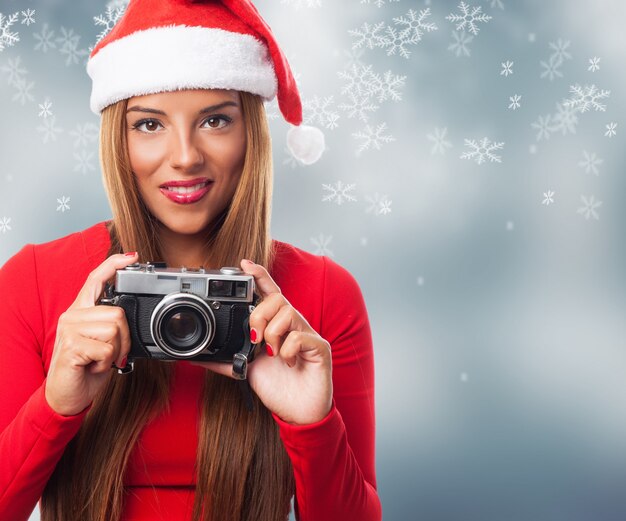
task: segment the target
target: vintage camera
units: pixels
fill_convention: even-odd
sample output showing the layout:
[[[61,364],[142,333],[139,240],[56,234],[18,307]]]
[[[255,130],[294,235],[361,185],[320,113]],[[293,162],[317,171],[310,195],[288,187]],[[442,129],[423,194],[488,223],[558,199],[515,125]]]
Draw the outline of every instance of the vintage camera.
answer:
[[[121,373],[133,371],[133,360],[139,358],[151,358],[170,361],[179,360],[233,362],[233,376],[239,379],[246,379],[247,364],[253,361],[256,346],[250,342],[249,327],[249,316],[261,298],[255,293],[254,277],[235,267],[223,267],[218,270],[206,270],[202,268],[168,268],[165,263],[149,262],[145,264],[135,263],[117,271],[114,287],[107,283],[100,304],[120,306],[124,309],[131,336],[131,347],[126,368],[117,370]]]

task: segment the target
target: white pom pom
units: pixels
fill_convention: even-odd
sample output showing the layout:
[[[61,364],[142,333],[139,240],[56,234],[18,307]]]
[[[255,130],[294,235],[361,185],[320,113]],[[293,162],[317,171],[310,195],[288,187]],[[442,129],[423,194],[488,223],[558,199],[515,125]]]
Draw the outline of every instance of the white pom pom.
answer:
[[[294,157],[306,165],[314,164],[321,156],[325,148],[325,141],[323,132],[318,128],[310,126],[301,125],[299,126],[292,126],[287,133],[287,145],[289,150]]]

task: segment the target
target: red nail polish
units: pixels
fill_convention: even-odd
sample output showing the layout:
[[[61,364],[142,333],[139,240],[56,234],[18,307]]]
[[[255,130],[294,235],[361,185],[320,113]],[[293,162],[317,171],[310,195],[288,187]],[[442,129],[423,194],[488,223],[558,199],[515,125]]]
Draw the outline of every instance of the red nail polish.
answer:
[[[255,343],[257,339],[257,333],[255,329],[253,328],[251,328],[250,331],[250,338],[253,343]]]
[[[124,254],[126,255],[124,256],[128,256],[131,257],[135,256],[137,252],[128,252]]]
[[[127,361],[127,357],[128,356],[124,357],[121,363],[121,367],[119,368],[125,368]]]
[[[270,344],[268,343],[266,343],[266,351],[268,355],[269,356],[273,356],[273,350]]]

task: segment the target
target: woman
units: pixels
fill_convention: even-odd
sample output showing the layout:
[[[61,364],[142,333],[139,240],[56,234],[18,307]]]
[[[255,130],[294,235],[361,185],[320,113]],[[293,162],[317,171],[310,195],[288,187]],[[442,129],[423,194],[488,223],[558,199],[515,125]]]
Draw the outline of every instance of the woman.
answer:
[[[373,520],[381,517],[374,467],[374,401],[372,340],[364,301],[355,279],[340,265],[270,238],[269,227],[272,181],[271,142],[262,100],[268,99],[254,67],[276,75],[280,108],[290,121],[300,124],[299,101],[290,70],[261,17],[249,2],[153,2],[132,0],[123,18],[91,54],[92,105],[101,115],[101,163],[114,219],[45,244],[27,244],[0,269],[0,294],[3,300],[0,378],[0,519],[26,520],[39,498],[42,520],[285,520],[293,497],[297,520]],[[238,266],[253,277],[262,300],[250,316],[250,338],[267,346],[247,368],[255,407],[247,410],[229,364],[137,359],[133,373],[119,375],[111,366],[124,367],[131,343],[128,324],[121,308],[98,304],[105,284],[127,265],[157,259],[171,266]],[[168,61],[167,52],[172,40],[197,43],[199,33],[208,47]],[[249,46],[265,42],[272,62],[241,55],[240,41]],[[156,59],[163,68],[163,77],[156,77],[136,64]],[[189,66],[211,49],[214,70]],[[235,55],[241,62],[229,74],[222,73]],[[181,182],[194,185],[192,192],[171,186]],[[107,76],[111,64],[118,64],[115,80]],[[150,46],[135,36],[154,38]]]

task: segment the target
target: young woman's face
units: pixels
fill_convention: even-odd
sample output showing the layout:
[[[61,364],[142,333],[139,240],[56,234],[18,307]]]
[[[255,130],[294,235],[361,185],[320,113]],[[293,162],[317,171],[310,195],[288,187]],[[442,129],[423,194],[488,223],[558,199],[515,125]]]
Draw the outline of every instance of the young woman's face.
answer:
[[[200,89],[157,93],[133,97],[128,100],[126,117],[128,146],[131,165],[142,199],[153,216],[172,232],[182,234],[197,234],[202,232],[230,203],[240,178],[244,162],[246,147],[246,133],[238,91],[226,90]],[[181,181],[193,187],[171,190],[166,187]]]

